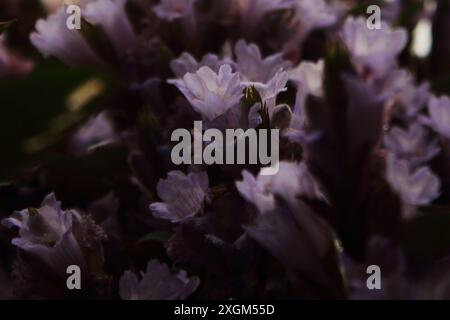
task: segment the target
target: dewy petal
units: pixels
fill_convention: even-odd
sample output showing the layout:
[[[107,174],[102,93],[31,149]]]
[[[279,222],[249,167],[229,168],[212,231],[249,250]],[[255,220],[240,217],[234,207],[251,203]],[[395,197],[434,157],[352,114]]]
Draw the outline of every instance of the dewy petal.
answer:
[[[182,221],[197,214],[202,209],[204,201],[208,198],[208,178],[206,172],[192,172],[187,175],[180,171],[170,171],[167,179],[162,179],[158,182],[157,189],[158,196],[164,201],[150,204],[150,209],[153,215],[158,218],[169,220],[174,223]]]
[[[126,13],[125,6],[127,0],[96,0],[87,4],[83,12],[84,17],[91,23],[96,25],[100,25],[112,43],[118,54],[123,55],[129,50],[135,47],[137,39],[135,33]]]
[[[66,27],[66,23],[67,15],[63,6],[57,12],[49,16],[46,20],[42,19],[38,20],[36,24],[36,32],[33,32],[30,37],[31,43],[42,53],[44,57],[52,56],[56,57],[65,63],[72,66],[89,64],[94,65],[102,65],[101,61],[83,38],[81,34],[76,30],[71,30]]]

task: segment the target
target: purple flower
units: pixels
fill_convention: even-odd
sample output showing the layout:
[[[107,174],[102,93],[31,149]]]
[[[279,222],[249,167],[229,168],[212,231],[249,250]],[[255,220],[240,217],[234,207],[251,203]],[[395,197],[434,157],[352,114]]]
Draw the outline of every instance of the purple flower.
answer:
[[[19,227],[19,237],[13,239],[12,244],[25,251],[38,257],[54,272],[58,275],[64,276],[68,265],[77,265],[84,270],[86,265],[82,252],[73,232],[74,222],[80,220],[79,214],[74,210],[64,211],[61,208],[61,204],[56,199],[54,194],[49,194],[43,201],[40,209],[28,209],[16,212],[8,218],[2,220],[2,224],[9,228],[15,227]]]
[[[193,14],[193,7],[196,0],[161,0],[162,2],[154,7],[154,11],[159,18],[170,21],[191,15]]]
[[[433,158],[440,152],[440,148],[438,146],[438,141],[435,139],[429,139],[427,131],[420,123],[413,123],[407,131],[397,127],[392,128],[388,134],[384,138],[385,145],[389,151],[395,154],[397,158],[408,160],[413,166],[427,161]]]
[[[202,67],[206,66],[213,70],[216,74],[219,70],[221,65],[226,64],[230,64],[230,62],[221,60],[217,55],[212,54],[208,54],[203,57],[201,61],[197,61],[193,56],[186,52],[176,59],[172,60],[170,65],[173,72],[178,78],[182,78],[186,73],[194,73]]]
[[[151,204],[150,209],[155,217],[168,220],[174,223],[179,222],[194,216],[203,208],[203,204],[208,198],[208,175],[204,172],[192,172],[187,175],[180,171],[170,171],[168,175],[167,179],[162,179],[158,182],[157,189],[158,196],[165,202],[156,202]]]
[[[429,168],[424,166],[412,171],[406,161],[397,159],[393,154],[389,154],[387,160],[387,178],[393,189],[397,192],[404,203],[413,206],[422,206],[430,203],[439,196],[440,184],[439,178],[433,174]],[[406,216],[407,219],[410,216]]]
[[[430,98],[428,106],[429,118],[421,117],[421,120],[426,124],[433,128],[437,132],[446,138],[450,138],[450,100],[448,96],[443,96],[439,98],[433,97]]]
[[[405,29],[400,29],[393,30],[386,23],[382,23],[381,29],[369,29],[366,24],[366,20],[361,17],[357,18],[349,17],[344,24],[342,32],[342,37],[350,53],[355,66],[361,74],[366,67],[373,72],[375,76],[384,76],[396,63],[396,57],[403,49],[407,45],[408,35]]]
[[[186,272],[182,270],[176,274],[172,274],[167,265],[163,264],[156,260],[152,260],[148,262],[146,272],[141,272],[140,279],[130,270],[125,271],[124,275],[120,278],[119,285],[120,295],[123,300],[180,300],[184,299],[194,292],[198,287],[200,282],[197,277],[188,278]]]
[[[78,154],[82,154],[87,152],[96,146],[100,144],[104,145],[105,144],[113,141],[116,136],[112,123],[109,120],[104,112],[90,118],[77,132],[71,140],[70,148],[73,153]]]
[[[243,78],[244,81],[253,83],[254,82],[267,83],[272,80],[277,73],[281,70],[286,70],[290,68],[290,63],[284,60],[281,53],[275,54],[267,57],[263,59],[259,47],[254,44],[247,44],[244,40],[240,40],[235,44],[236,64],[236,68]]]
[[[251,33],[257,31],[256,28],[261,22],[267,13],[274,11],[293,8],[295,0],[238,0],[237,2],[239,9],[241,13],[241,20],[242,28],[244,32]]]
[[[94,52],[89,46],[81,34],[76,30],[69,30],[66,25],[67,15],[63,6],[57,12],[49,16],[46,20],[42,19],[39,19],[36,24],[36,31],[31,34],[30,39],[32,43],[41,53],[44,57],[55,56],[63,62],[69,65],[83,65],[88,64],[97,65],[101,65],[102,63]]]
[[[323,85],[324,61],[320,60],[317,62],[304,62],[300,63],[297,67],[293,69],[288,72],[289,76],[289,80],[293,81],[297,86],[297,90],[305,94],[310,94],[319,97],[323,96]]]
[[[277,174],[273,175],[259,175],[255,178],[252,174],[245,170],[242,173],[243,180],[236,182],[236,187],[243,198],[254,205],[258,210],[262,214],[275,209],[275,195],[282,197],[289,201],[294,201],[297,196],[301,195],[312,198],[316,198],[321,197],[314,179],[308,171],[305,163],[298,164],[293,162],[281,161],[279,164],[279,170]]]
[[[238,105],[242,96],[243,85],[241,83],[239,73],[233,73],[230,65],[222,65],[217,74],[208,67],[201,67],[196,73],[188,73],[184,75],[183,80],[177,79],[168,81],[168,83],[173,84],[183,93],[195,110],[204,116],[207,120],[213,120],[224,114],[232,108]]]
[[[136,36],[127,15],[125,8],[126,0],[99,0],[88,3],[86,6],[83,13],[84,17],[91,23],[95,25],[100,25],[112,43],[117,53],[124,55],[129,50],[136,46]]]

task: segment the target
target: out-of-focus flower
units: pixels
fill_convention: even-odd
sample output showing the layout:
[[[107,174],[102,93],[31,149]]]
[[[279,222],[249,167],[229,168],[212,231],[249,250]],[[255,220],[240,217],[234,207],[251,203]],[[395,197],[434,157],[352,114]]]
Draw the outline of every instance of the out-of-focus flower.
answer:
[[[208,175],[204,172],[191,172],[187,175],[180,171],[170,171],[167,179],[162,179],[158,182],[157,189],[158,196],[165,202],[155,202],[150,205],[150,209],[155,217],[168,220],[174,223],[182,221],[197,214],[202,208],[205,201],[208,200]]]
[[[306,138],[305,133],[305,104],[307,96],[310,95],[317,97],[323,97],[324,64],[324,60],[320,60],[316,63],[310,62],[302,62],[295,68],[288,72],[289,80],[296,84],[297,88],[296,98],[290,125],[282,134],[288,138],[291,141],[295,143],[301,143]]]
[[[230,62],[222,60],[215,54],[208,54],[203,57],[201,61],[197,61],[193,56],[186,52],[176,59],[172,60],[170,65],[173,72],[178,78],[182,78],[186,73],[194,73],[202,67],[206,66],[212,70],[217,73],[219,70],[221,65],[226,64],[230,64]]]
[[[18,76],[25,75],[33,70],[34,64],[32,61],[26,60],[21,58],[9,51],[5,44],[5,40],[4,36],[0,36],[0,78],[11,76]]]
[[[334,24],[337,20],[337,16],[335,11],[323,0],[302,0],[298,1],[295,1],[295,12],[296,14],[294,20],[300,25],[302,29],[302,33],[307,34],[312,30],[316,28],[321,28],[329,26]]]
[[[86,267],[86,263],[79,245],[74,235],[73,230],[74,220],[79,220],[80,216],[75,210],[63,211],[61,208],[61,203],[57,201],[54,194],[50,194],[42,202],[41,208],[37,209],[28,209],[16,212],[10,217],[2,220],[2,224],[9,228],[14,227],[19,227],[19,237],[13,239],[12,243],[21,249],[40,258],[43,262],[57,274],[61,276],[65,274],[66,268],[70,265],[77,265],[84,270]]]
[[[97,145],[107,143],[113,141],[115,137],[115,132],[112,124],[109,120],[104,112],[103,112],[89,119],[78,131],[74,136],[71,141],[70,147],[72,152],[76,154],[81,154],[86,152]]]
[[[80,33],[76,30],[69,30],[66,26],[67,15],[64,8],[60,8],[57,12],[49,16],[46,20],[42,19],[38,20],[36,24],[36,32],[33,32],[30,37],[32,44],[46,57],[52,56],[56,57],[68,65],[83,65],[88,64],[97,65],[101,65],[102,63],[94,52],[89,46]]]
[[[421,121],[431,127],[437,132],[443,136],[450,139],[450,100],[448,96],[443,96],[439,98],[435,97],[431,97],[429,101],[428,106],[429,117],[420,117]]]
[[[311,31],[315,29],[329,27],[337,22],[338,14],[337,10],[328,4],[323,0],[301,0],[297,1],[293,1],[295,14],[291,23],[291,29],[293,34],[290,40],[284,45],[284,52],[289,55],[297,54],[301,44],[306,38]]]
[[[322,199],[323,195],[319,188],[317,183],[308,168],[306,162],[302,161],[299,165],[299,184],[300,182],[299,191],[299,195],[312,199]]]
[[[257,27],[266,14],[272,11],[274,11],[293,8],[295,1],[291,0],[237,0],[238,6],[241,16],[241,22],[243,31],[248,33],[255,32]]]
[[[439,196],[440,188],[440,182],[438,177],[434,175],[428,167],[420,167],[413,171],[410,168],[407,161],[396,159],[395,155],[389,153],[387,160],[387,178],[393,189],[397,192],[404,203],[408,205],[417,206],[427,205]]]
[[[399,158],[409,161],[413,166],[427,161],[433,158],[440,152],[440,148],[438,146],[438,141],[435,139],[429,139],[426,129],[420,124],[416,122],[411,125],[407,131],[397,127],[392,128],[388,134],[384,138],[384,142],[386,147]]]
[[[293,162],[281,161],[279,164],[279,170],[277,174],[273,175],[259,175],[255,178],[252,174],[245,170],[242,173],[243,180],[236,182],[236,186],[242,197],[249,202],[254,204],[260,213],[265,213],[275,208],[275,195],[282,197],[289,201],[295,200],[297,196],[302,195],[307,197],[316,198],[320,195],[316,184],[313,178],[307,169],[306,164],[302,163],[300,165]]]
[[[417,86],[413,83],[411,83],[405,87],[400,92],[398,100],[401,105],[407,116],[414,116],[418,114],[420,110],[426,106],[428,101],[430,97],[430,85],[427,81]]]
[[[136,46],[136,35],[126,13],[125,6],[127,0],[96,0],[98,1],[91,2],[87,4],[83,12],[84,17],[91,23],[95,25],[100,25],[112,43],[117,53],[122,55]]]
[[[187,16],[193,14],[193,9],[194,5],[197,0],[161,0],[161,3],[154,7],[154,11],[159,18],[170,21]]]
[[[418,86],[415,84],[415,80],[412,74],[408,71],[404,69],[395,69],[387,74],[386,76],[375,80],[373,84],[376,91],[383,99],[390,100],[398,104],[402,113],[407,118],[412,118],[416,117],[420,110],[426,106],[430,95],[429,91],[430,83],[425,82]]]
[[[381,28],[372,30],[367,27],[365,19],[361,17],[357,18],[349,17],[344,24],[342,32],[342,37],[352,57],[352,61],[359,72],[362,74],[367,67],[375,76],[384,76],[396,63],[396,57],[403,49],[407,45],[408,35],[405,29],[400,29],[393,30],[390,26],[383,22]]]
[[[289,80],[293,81],[297,86],[297,90],[302,92],[304,94],[309,94],[320,97],[323,95],[323,83],[324,61],[320,60],[317,62],[304,62],[300,63],[297,67],[293,69],[288,72],[289,76]]]
[[[184,299],[193,293],[198,287],[200,282],[198,277],[187,277],[187,273],[182,270],[176,274],[172,274],[167,265],[163,264],[156,260],[152,260],[148,262],[146,272],[141,272],[141,280],[130,270],[125,271],[124,275],[120,278],[119,285],[120,296],[124,300],[180,300]]]
[[[222,115],[239,103],[242,96],[243,87],[238,73],[233,73],[230,65],[222,65],[219,70],[218,74],[208,67],[202,67],[195,73],[188,73],[184,75],[183,80],[179,79],[169,80],[168,83],[176,85],[192,105],[194,109],[209,120],[213,120]]]
[[[250,82],[256,82],[267,83],[281,70],[286,70],[290,68],[290,63],[284,60],[281,53],[275,54],[267,57],[263,59],[259,47],[255,44],[247,44],[244,40],[240,40],[235,44],[236,64],[237,71],[243,76],[243,80]]]

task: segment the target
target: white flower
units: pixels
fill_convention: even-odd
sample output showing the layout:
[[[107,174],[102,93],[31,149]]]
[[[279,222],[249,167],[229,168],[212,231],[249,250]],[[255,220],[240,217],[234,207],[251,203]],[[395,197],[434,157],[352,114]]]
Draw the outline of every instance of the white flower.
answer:
[[[429,168],[424,166],[412,171],[410,169],[406,161],[396,159],[393,154],[389,154],[387,160],[387,179],[393,188],[400,196],[400,197],[405,204],[415,206],[422,206],[430,203],[439,196],[440,184],[439,178],[433,174]]]
[[[449,97],[445,96],[438,98],[434,96],[430,98],[428,105],[429,118],[421,117],[421,120],[426,124],[433,128],[437,132],[443,136],[450,139],[450,101]]]
[[[195,73],[199,69],[204,66],[208,67],[212,70],[217,73],[219,70],[221,65],[226,64],[230,64],[230,62],[222,60],[215,54],[206,54],[199,63],[191,54],[185,52],[175,59],[171,61],[170,65],[173,72],[178,78],[182,78],[186,73]]]
[[[190,15],[193,13],[193,7],[196,0],[161,0],[161,3],[154,7],[154,11],[159,18],[170,21]]]
[[[76,30],[71,30],[67,28],[66,23],[67,15],[63,7],[46,19],[39,19],[36,24],[36,28],[37,32],[33,32],[30,37],[32,43],[45,57],[52,56],[56,57],[68,65],[101,64],[102,63],[94,52],[89,46],[80,33]]]
[[[126,0],[97,0],[87,4],[83,12],[84,17],[91,23],[95,25],[100,25],[112,43],[118,54],[125,54],[127,50],[134,48],[136,44],[136,36],[127,15],[125,8]]]
[[[194,277],[188,278],[186,272],[182,270],[176,274],[172,274],[167,265],[161,263],[157,260],[152,260],[148,262],[145,273],[141,271],[140,278],[130,270],[125,271],[124,275],[119,279],[119,291],[120,295],[123,300],[180,300],[185,299],[197,289],[200,282],[198,277]]]
[[[242,75],[244,80],[248,82],[254,82],[267,83],[281,70],[285,70],[290,68],[290,63],[283,60],[282,54],[280,53],[269,56],[263,59],[259,47],[254,44],[247,44],[244,40],[240,40],[235,44],[236,64],[236,70]]]
[[[187,218],[195,216],[203,207],[203,203],[208,199],[208,175],[204,172],[192,172],[187,175],[180,171],[170,171],[168,175],[167,179],[162,179],[158,182],[157,189],[158,196],[165,202],[155,202],[150,205],[150,209],[155,217],[168,220],[174,223],[179,222]]]
[[[377,76],[381,76],[387,73],[396,63],[396,57],[403,49],[407,43],[408,37],[406,30],[402,29],[392,30],[390,26],[383,22],[381,28],[372,30],[367,27],[365,19],[361,17],[357,18],[349,17],[344,24],[342,32],[342,38],[350,52],[352,60],[359,72],[363,72],[365,68],[369,69]]]
[[[202,67],[195,73],[188,73],[184,75],[183,80],[177,79],[168,81],[168,83],[176,85],[188,100],[195,110],[201,114],[209,120],[213,120],[222,115],[232,108],[238,105],[242,96],[243,87],[238,73],[233,73],[230,65],[222,65],[219,70],[218,74],[208,67]]]
[[[236,186],[242,197],[249,202],[254,204],[258,211],[263,214],[275,208],[275,194],[289,201],[295,200],[297,196],[301,195],[312,198],[319,198],[321,195],[313,178],[307,169],[306,164],[302,163],[298,164],[293,162],[281,161],[279,164],[279,170],[277,174],[273,175],[259,175],[255,178],[252,174],[245,170],[242,173],[243,180],[236,182]]]
[[[395,154],[398,158],[408,160],[412,165],[416,165],[428,161],[437,155],[440,151],[437,140],[428,138],[427,130],[419,123],[413,123],[407,131],[397,127],[392,128],[388,134],[384,138],[385,145],[389,151]]]

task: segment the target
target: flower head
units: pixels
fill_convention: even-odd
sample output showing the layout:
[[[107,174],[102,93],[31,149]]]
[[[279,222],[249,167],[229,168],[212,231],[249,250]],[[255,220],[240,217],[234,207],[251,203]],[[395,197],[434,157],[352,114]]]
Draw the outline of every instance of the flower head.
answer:
[[[172,60],[170,65],[173,72],[178,78],[182,78],[186,73],[194,73],[202,67],[206,66],[210,68],[217,73],[219,70],[221,65],[228,63],[228,64],[231,62],[226,62],[220,59],[217,55],[213,54],[208,54],[203,57],[201,61],[197,61],[193,56],[186,52],[182,54],[176,59]]]
[[[126,51],[135,47],[136,43],[136,36],[127,15],[125,8],[126,0],[96,0],[87,4],[83,13],[84,17],[91,23],[95,25],[100,25],[112,43],[117,53],[122,54],[126,53]]]
[[[402,29],[392,30],[386,23],[382,23],[381,29],[376,29],[372,30],[367,27],[365,19],[359,18],[349,17],[344,24],[342,34],[342,38],[350,52],[353,62],[358,70],[361,72],[366,68],[372,71],[375,75],[380,76],[384,75],[395,65],[397,55],[403,50],[407,43],[408,37],[406,30]]]
[[[236,64],[236,70],[242,75],[244,80],[248,82],[256,82],[267,83],[281,70],[285,70],[290,68],[290,63],[284,60],[281,53],[275,54],[267,57],[263,59],[259,47],[254,44],[247,44],[244,40],[240,40],[235,44]]]
[[[79,219],[79,214],[75,211],[62,211],[60,202],[57,201],[54,194],[49,194],[43,201],[40,209],[28,209],[16,212],[10,217],[2,220],[2,224],[9,228],[14,227],[19,227],[19,237],[13,239],[12,244],[29,253],[33,254],[41,259],[57,274],[61,275],[65,274],[67,266],[72,265],[77,265],[85,269],[85,261],[79,245],[73,233],[73,221]]]
[[[431,97],[428,104],[429,118],[422,117],[421,120],[426,124],[433,128],[437,132],[446,138],[450,138],[450,100],[448,96],[443,96],[439,98]]]
[[[191,104],[195,110],[209,120],[213,120],[222,115],[232,108],[238,105],[242,96],[243,85],[241,83],[239,74],[232,72],[231,66],[227,65],[222,65],[217,74],[208,67],[201,67],[196,73],[186,73],[182,79],[169,80],[168,82],[177,86]]]
[[[430,140],[428,137],[427,131],[420,123],[413,123],[408,130],[404,130],[398,127],[395,127],[385,136],[384,141],[387,148],[399,158],[409,160],[413,164],[417,164],[425,162],[431,159],[440,152],[436,139]]]
[[[46,57],[52,56],[56,57],[68,65],[83,65],[88,64],[97,65],[102,64],[97,56],[84,39],[82,35],[76,30],[71,30],[66,27],[67,14],[62,6],[57,12],[49,16],[46,20],[42,19],[39,19],[36,24],[36,31],[31,34],[30,39],[33,45]]]
[[[414,171],[411,170],[407,162],[403,160],[398,160],[393,154],[389,154],[387,161],[387,178],[393,189],[398,192],[403,202],[408,205],[419,206],[428,204],[439,196],[440,184],[439,178],[433,174],[429,168],[424,166],[418,168]]]
[[[300,165],[293,162],[281,161],[279,164],[279,170],[277,174],[273,175],[259,175],[255,178],[252,174],[245,170],[242,173],[243,180],[236,182],[236,186],[242,197],[249,202],[254,204],[260,213],[264,213],[270,211],[275,208],[275,195],[282,197],[289,201],[291,201],[300,195],[308,197],[317,198],[319,194],[317,186],[313,178],[307,169],[306,164],[302,162]]]
[[[125,300],[179,300],[184,299],[194,292],[199,286],[199,279],[195,277],[188,278],[186,272],[182,270],[176,274],[172,274],[167,265],[163,264],[156,260],[150,260],[147,265],[146,272],[141,272],[141,280],[130,270],[125,271],[124,275],[120,278],[119,285],[120,297]]]
[[[168,175],[167,179],[162,179],[158,182],[157,189],[158,196],[165,202],[155,202],[150,205],[150,209],[155,217],[169,220],[174,223],[179,222],[185,219],[196,215],[202,209],[204,201],[208,199],[208,177],[206,173],[202,172],[192,172],[187,175],[180,171],[170,171]]]

